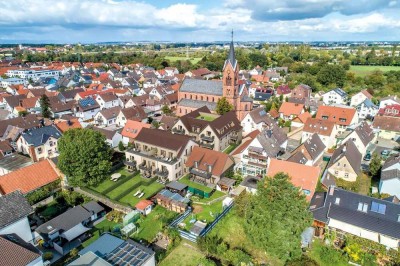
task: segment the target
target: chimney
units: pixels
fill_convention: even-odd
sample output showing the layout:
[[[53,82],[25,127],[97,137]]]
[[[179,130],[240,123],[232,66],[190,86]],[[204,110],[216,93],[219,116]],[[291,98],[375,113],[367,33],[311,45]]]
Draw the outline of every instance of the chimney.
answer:
[[[334,193],[334,186],[330,186],[329,189],[329,194],[331,197]]]
[[[23,106],[22,103],[23,102],[21,98],[19,101],[19,106],[22,107]]]

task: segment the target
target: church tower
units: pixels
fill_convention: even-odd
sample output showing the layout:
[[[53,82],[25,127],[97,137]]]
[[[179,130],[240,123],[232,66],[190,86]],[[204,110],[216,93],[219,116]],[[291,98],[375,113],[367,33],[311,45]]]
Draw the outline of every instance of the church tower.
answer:
[[[233,105],[235,110],[237,109],[237,103],[238,103],[237,99],[239,96],[239,86],[238,82],[239,76],[239,66],[237,61],[235,58],[234,46],[233,41],[233,30],[232,33],[232,40],[231,40],[229,53],[224,65],[223,70],[223,96],[227,99],[229,103]]]

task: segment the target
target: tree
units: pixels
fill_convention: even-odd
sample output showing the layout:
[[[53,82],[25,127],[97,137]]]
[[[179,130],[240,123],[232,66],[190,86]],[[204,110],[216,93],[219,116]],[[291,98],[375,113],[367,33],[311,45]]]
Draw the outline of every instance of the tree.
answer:
[[[371,161],[369,166],[370,172],[373,177],[376,177],[379,173],[381,169],[381,158],[378,153],[373,153]]]
[[[163,113],[167,115],[171,114],[172,112],[172,110],[166,105],[164,105],[161,110],[162,110]]]
[[[118,145],[118,149],[121,151],[125,150],[125,148],[122,141],[120,141]]]
[[[40,99],[41,112],[43,117],[46,118],[50,118],[51,114],[50,107],[50,101],[47,95],[45,94],[43,94]]]
[[[59,139],[58,143],[59,153],[58,167],[68,178],[69,185],[76,186],[96,185],[107,177],[111,168],[111,150],[106,142],[105,138],[101,133],[88,128],[84,129],[73,129],[69,130]]]
[[[303,194],[299,193],[299,189],[292,184],[288,175],[283,173],[279,173],[272,177],[267,177],[264,182],[260,182],[258,188],[258,192],[250,202],[245,212],[243,212],[245,220],[245,230],[252,243],[258,247],[266,251],[272,256],[287,261],[300,258],[302,253],[300,248],[301,234],[306,228],[312,224],[312,214],[308,210],[308,204]]]
[[[218,100],[216,110],[217,114],[222,115],[232,110],[233,110],[233,106],[229,103],[225,97],[223,97]]]
[[[317,75],[317,81],[320,83],[325,86],[332,84],[334,84],[341,87],[343,86],[346,78],[346,72],[344,68],[340,65],[333,65],[327,64],[322,67],[321,68]]]

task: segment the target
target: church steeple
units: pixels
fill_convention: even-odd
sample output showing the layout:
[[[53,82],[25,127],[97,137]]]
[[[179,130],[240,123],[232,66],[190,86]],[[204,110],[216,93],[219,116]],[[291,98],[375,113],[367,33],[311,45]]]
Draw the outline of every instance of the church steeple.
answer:
[[[233,40],[233,31],[232,29],[231,36],[231,40],[229,52],[227,60],[225,61],[224,70],[229,62],[234,70],[235,68],[236,70],[237,59],[236,61],[235,54]]]

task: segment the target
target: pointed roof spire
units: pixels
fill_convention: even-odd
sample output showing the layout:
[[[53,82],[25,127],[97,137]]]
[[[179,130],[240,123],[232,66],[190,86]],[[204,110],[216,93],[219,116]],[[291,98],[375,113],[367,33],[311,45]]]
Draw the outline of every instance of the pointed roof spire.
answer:
[[[235,69],[236,63],[235,54],[234,50],[233,37],[233,30],[232,28],[231,37],[232,39],[231,40],[229,53],[228,60]]]

